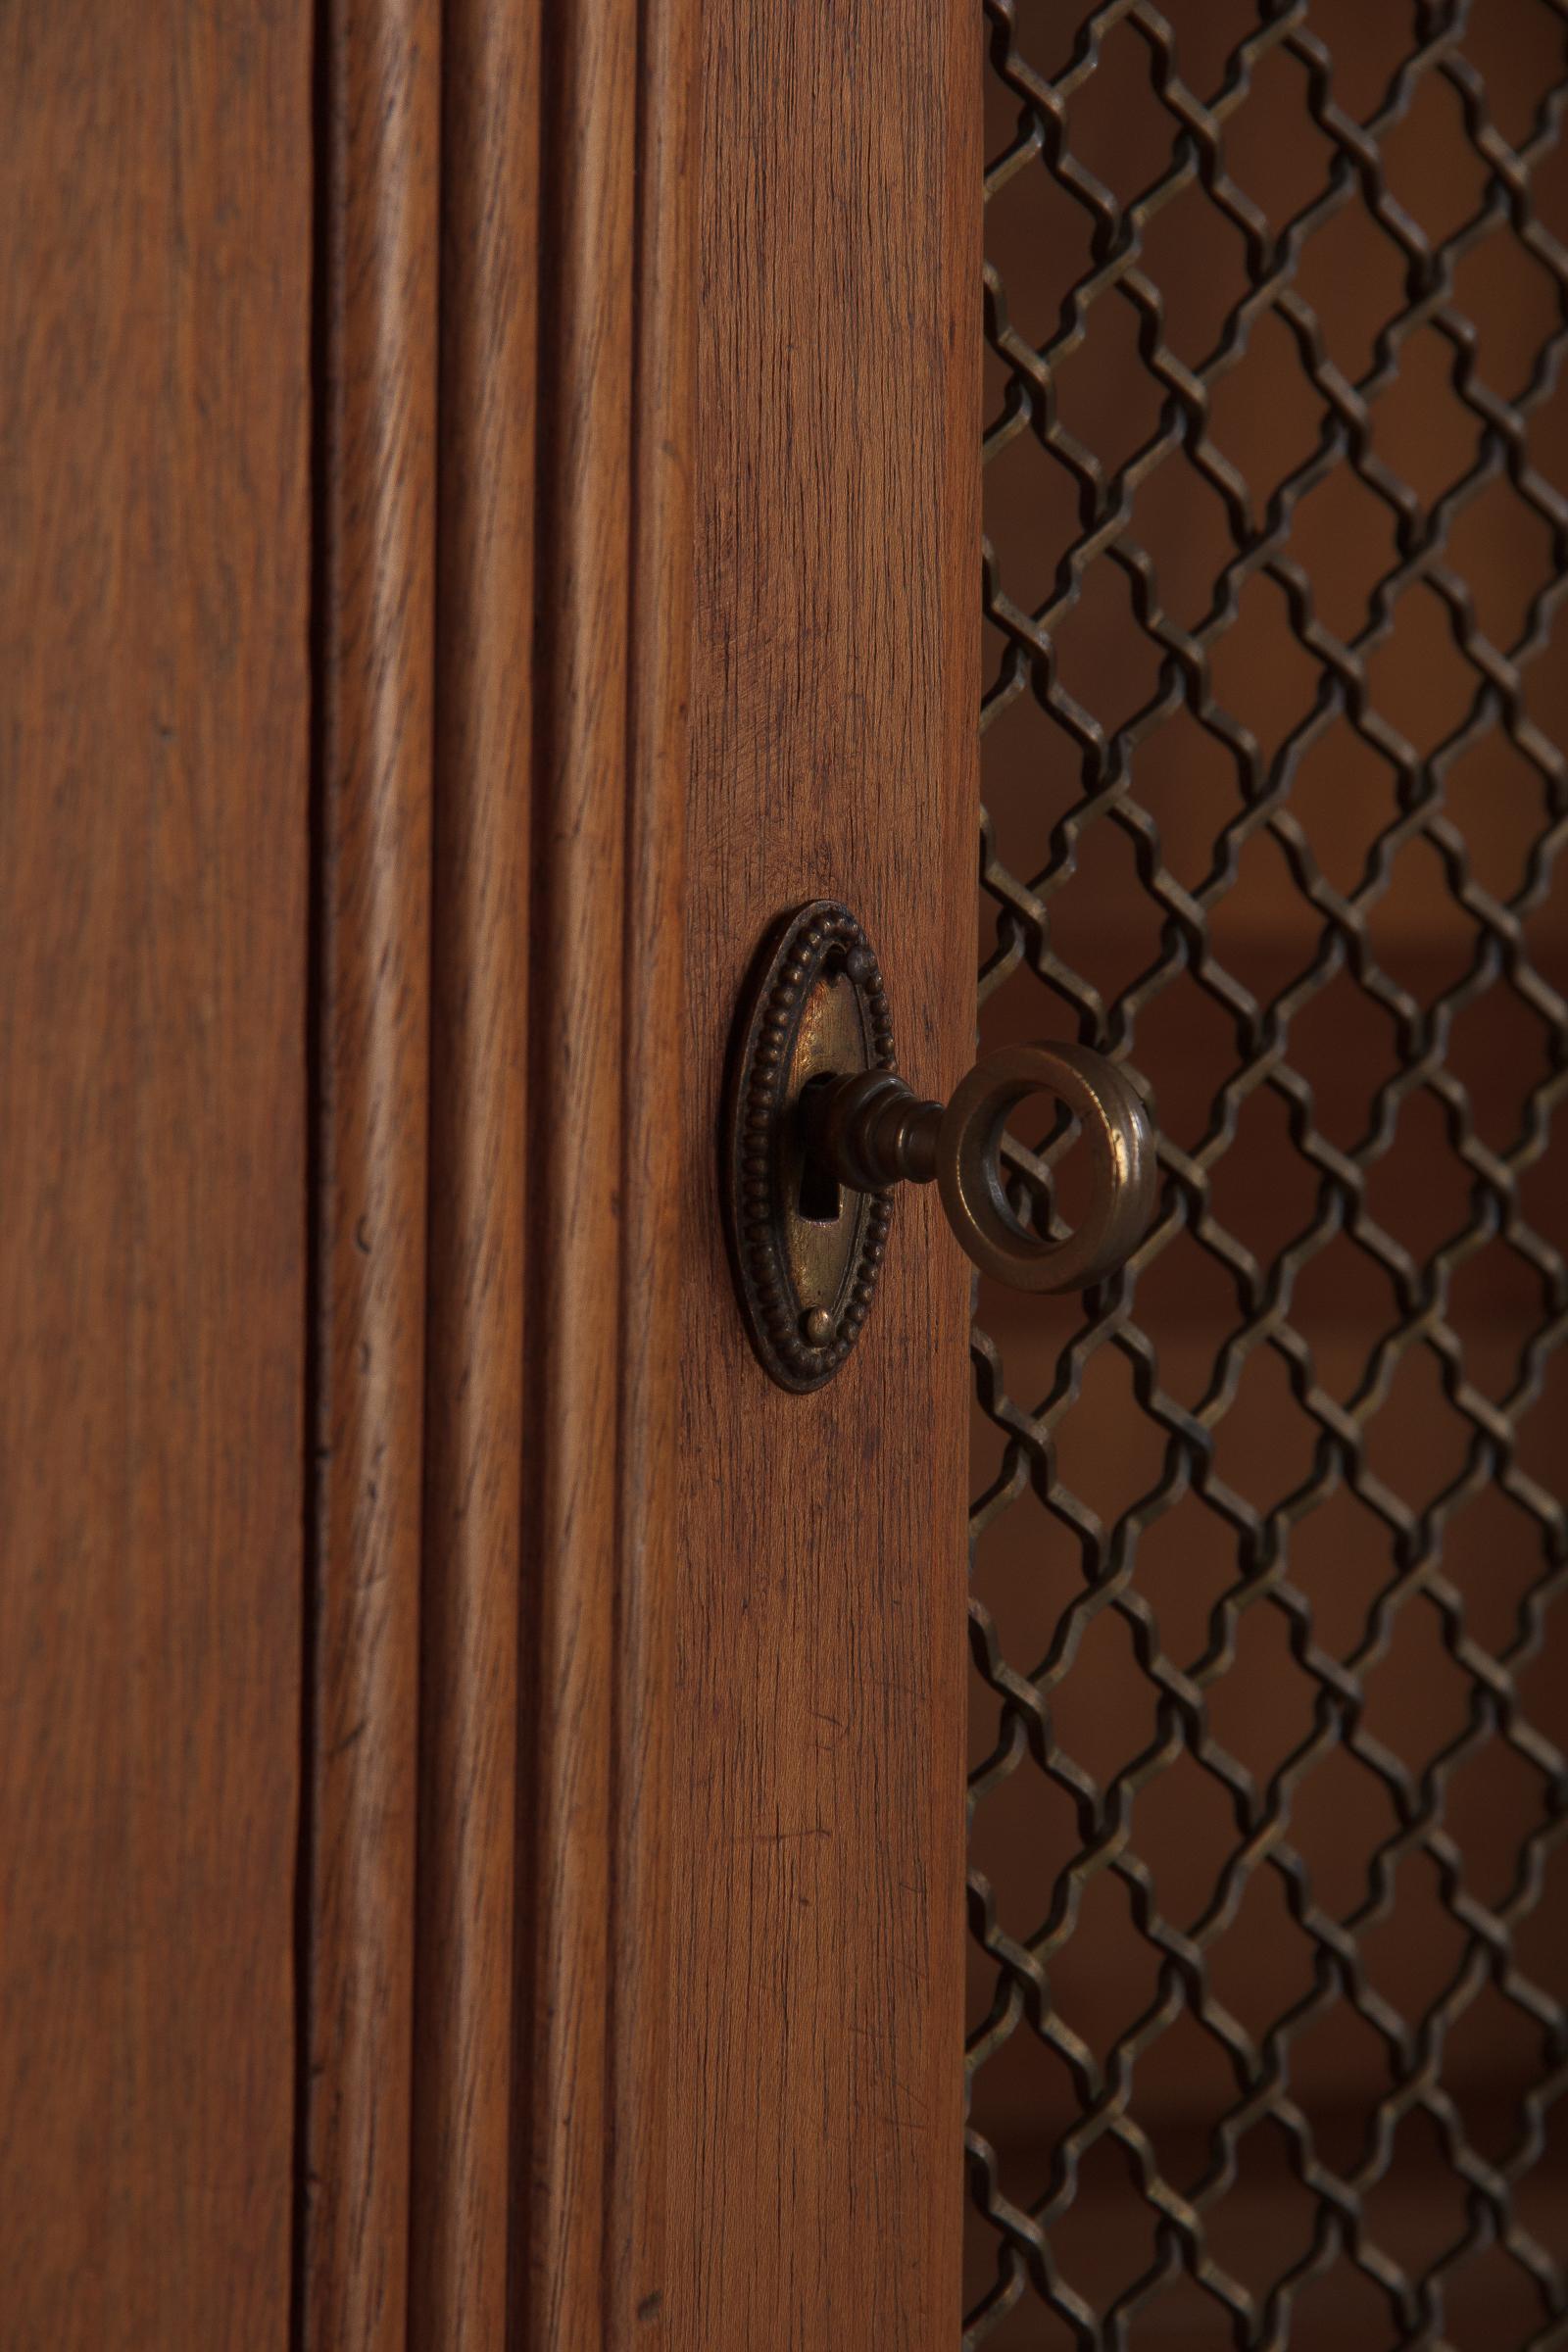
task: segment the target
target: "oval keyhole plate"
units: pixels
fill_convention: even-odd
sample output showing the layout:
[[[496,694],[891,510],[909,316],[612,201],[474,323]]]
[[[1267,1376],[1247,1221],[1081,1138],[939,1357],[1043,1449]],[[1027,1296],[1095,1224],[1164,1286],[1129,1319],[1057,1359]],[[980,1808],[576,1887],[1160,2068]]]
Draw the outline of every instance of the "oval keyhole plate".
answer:
[[[737,1291],[752,1345],[764,1368],[779,1385],[798,1394],[818,1388],[838,1370],[858,1337],[868,1309],[892,1218],[892,1196],[843,1188],[806,1157],[802,1099],[814,1081],[896,1065],[886,997],[876,958],[857,918],[839,903],[815,900],[781,920],[762,947],[738,1008],[729,1066],[722,1143],[721,1190]]]

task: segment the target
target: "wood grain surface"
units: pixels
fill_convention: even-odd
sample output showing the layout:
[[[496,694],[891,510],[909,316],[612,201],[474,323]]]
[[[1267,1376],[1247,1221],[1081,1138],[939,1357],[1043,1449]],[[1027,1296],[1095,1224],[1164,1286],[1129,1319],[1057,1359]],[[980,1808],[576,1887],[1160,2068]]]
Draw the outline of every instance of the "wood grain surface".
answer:
[[[538,699],[533,786],[532,992],[528,1127],[529,1328],[525,1434],[525,1770],[530,1793],[522,1826],[518,1999],[528,2026],[520,2037],[516,2125],[526,2201],[519,2209],[518,2308],[524,2342],[568,2351],[604,2344],[609,2301],[605,2272],[611,1918],[610,1822],[619,1422],[620,1144],[625,897],[631,460],[636,0],[587,0],[551,18],[545,40],[542,172],[552,197],[542,270]]]
[[[685,1081],[684,1002],[688,924],[686,841],[695,580],[697,190],[700,21],[697,0],[643,0],[639,64],[626,871],[621,1141],[620,1480],[612,1763],[612,2001],[609,2014],[609,2344],[623,2352],[663,2320],[672,2061],[670,1855],[674,1622],[682,1569],[679,1452],[682,1136],[674,1108]]]
[[[751,0],[705,17],[695,658],[690,842],[682,1537],[674,1723],[674,2043],[667,2297],[672,2341],[685,2348],[938,2347],[958,2330],[966,1269],[930,1194],[901,1200],[880,1290],[858,1348],[832,1386],[802,1399],[774,1390],[750,1355],[730,1289],[715,1196],[715,1114],[734,997],[758,941],[779,911],[817,894],[843,897],[865,921],[887,976],[903,1066],[924,1090],[946,1092],[966,1065],[972,1034],[978,661],[979,82],[970,11],[954,0],[908,13],[820,0]]]
[[[526,2345],[597,2348],[643,2343],[662,2313],[668,2048],[670,1665],[677,1545],[679,1210],[685,829],[692,630],[697,11],[693,0],[595,0],[547,20],[542,64],[541,251],[536,709],[532,779],[524,1494],[513,2325]]]
[[[311,17],[304,0],[249,11],[22,0],[0,12],[0,1089],[5,1236],[0,1246],[0,2337],[11,2352],[145,2352],[145,2347],[282,2346],[288,2332],[305,1389]]]
[[[307,2065],[302,2076],[300,2317],[310,2352],[403,2352],[407,2277],[423,1387],[437,364],[439,11],[437,0],[330,0],[322,64],[325,176],[318,237],[318,879],[313,1703],[309,1722]]]
[[[430,1185],[417,1911],[409,2345],[499,2350],[507,2340],[521,1511],[528,819],[532,629],[539,65],[537,15],[491,0],[448,0],[443,26],[440,436],[430,1104]]]
[[[7,2345],[499,2346],[936,2344],[956,2310],[962,1263],[916,1201],[856,1361],[823,1398],[776,1396],[746,1353],[718,1240],[711,1131],[733,992],[760,930],[793,899],[837,890],[866,915],[893,982],[907,1063],[934,1087],[956,1075],[968,1029],[975,171],[957,3],[897,34],[871,7],[597,0],[541,19],[482,0],[326,0],[224,31],[192,6],[139,25],[68,4],[0,19],[10,217],[20,224],[0,367],[6,677],[0,1105],[15,1247],[0,1256],[0,1311],[17,1367],[0,1407],[0,1666],[18,1799],[0,1811],[0,2271]]]

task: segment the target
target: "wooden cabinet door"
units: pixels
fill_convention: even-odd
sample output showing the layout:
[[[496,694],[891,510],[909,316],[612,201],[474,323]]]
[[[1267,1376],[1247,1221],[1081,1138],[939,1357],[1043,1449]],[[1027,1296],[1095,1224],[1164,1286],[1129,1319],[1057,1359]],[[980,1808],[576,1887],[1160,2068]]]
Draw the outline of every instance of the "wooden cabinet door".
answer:
[[[1545,905],[1568,799],[1554,628],[1564,577],[1561,0],[1500,8],[1013,8],[1008,0],[275,0],[250,7],[0,4],[0,2352],[912,2352],[1180,2329],[1197,2341],[1564,2341],[1560,2164],[1547,2126],[1565,2048],[1562,1725],[1546,1608],[1562,1587],[1563,1190],[1547,1142],[1568,1057],[1561,904]],[[987,1046],[1068,1024],[1130,1066],[1162,1111],[1163,1206],[1129,1269],[1053,1318],[981,1294],[980,1456],[1003,1466],[975,1507],[969,2321],[960,2288],[964,1265],[929,1193],[904,1188],[864,1332],[828,1385],[788,1394],[749,1346],[720,1216],[721,1113],[741,994],[764,937],[805,901],[844,902],[875,944],[904,1070],[944,1095],[972,1050],[981,611],[998,666],[987,691]],[[981,190],[991,189],[992,553],[979,596]],[[995,163],[981,169],[982,17]]]
[[[0,1831],[0,2336],[8,2346],[404,2352],[404,2347],[938,2347],[958,2313],[964,1265],[928,1198],[902,1205],[872,1316],[842,1375],[808,1397],[774,1388],[750,1352],[724,1251],[716,1134],[735,998],[764,931],[802,899],[846,900],[876,942],[910,1076],[946,1091],[969,1049],[977,673],[978,75],[961,0],[896,15],[868,0],[285,1],[257,12],[173,5],[142,18],[24,0],[0,18],[8,270],[0,390],[5,459],[0,1081],[10,1237],[0,1267],[0,1611],[6,1783]]]

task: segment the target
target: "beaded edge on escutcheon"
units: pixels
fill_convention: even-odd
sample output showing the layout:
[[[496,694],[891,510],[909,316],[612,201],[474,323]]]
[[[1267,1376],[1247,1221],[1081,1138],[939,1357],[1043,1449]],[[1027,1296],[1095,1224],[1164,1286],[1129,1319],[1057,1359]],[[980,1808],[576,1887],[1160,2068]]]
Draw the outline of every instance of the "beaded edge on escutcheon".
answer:
[[[835,1372],[851,1351],[866,1317],[892,1222],[893,1200],[887,1192],[869,1195],[865,1225],[845,1299],[826,1338],[814,1344],[801,1330],[800,1310],[775,1230],[770,1140],[778,1118],[789,1065],[784,1046],[805,995],[836,949],[843,951],[845,970],[870,1016],[872,1067],[896,1071],[892,1025],[880,968],[861,925],[846,907],[816,902],[791,917],[769,966],[778,974],[762,997],[749,1024],[735,1145],[738,1250],[753,1322],[767,1368],[799,1390],[818,1386]]]

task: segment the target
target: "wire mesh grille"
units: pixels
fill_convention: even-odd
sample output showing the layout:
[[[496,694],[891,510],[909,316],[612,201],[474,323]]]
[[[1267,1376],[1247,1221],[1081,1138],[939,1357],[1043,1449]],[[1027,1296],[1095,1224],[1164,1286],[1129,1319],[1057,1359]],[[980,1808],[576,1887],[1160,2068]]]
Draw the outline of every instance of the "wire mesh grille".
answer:
[[[1104,7],[987,0],[987,394],[982,1040],[1074,1033],[1127,1063],[1161,1128],[1162,1212],[1130,1269],[1081,1301],[1018,1304],[982,1288],[974,1343],[967,2345],[1539,2346],[1568,2344],[1568,1861],[1564,1462],[1568,1191],[1550,1126],[1568,1081],[1568,917],[1551,878],[1568,827],[1568,384],[1567,9],[1557,0],[1193,0]],[[1072,1132],[1052,1127],[1013,1154],[1020,1211],[1071,1214]]]

